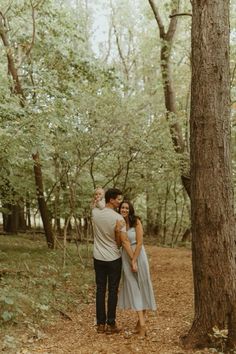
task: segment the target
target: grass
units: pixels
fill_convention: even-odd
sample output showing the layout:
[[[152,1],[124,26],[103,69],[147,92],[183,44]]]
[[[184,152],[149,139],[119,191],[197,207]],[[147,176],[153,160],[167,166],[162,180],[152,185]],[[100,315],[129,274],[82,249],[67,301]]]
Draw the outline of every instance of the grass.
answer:
[[[84,303],[89,302],[93,293],[94,279],[94,275],[92,267],[92,257],[91,246],[79,245],[80,258],[78,255],[78,251],[74,243],[68,244],[66,262],[64,267],[64,259],[62,246],[56,250],[51,251],[47,248],[45,240],[43,236],[32,237],[28,235],[10,236],[0,236],[0,333],[0,343],[3,342],[1,350],[9,350],[17,345],[21,334],[27,334],[28,337],[37,335],[39,336],[44,327],[56,321],[60,315],[69,316],[70,310],[78,309]]]

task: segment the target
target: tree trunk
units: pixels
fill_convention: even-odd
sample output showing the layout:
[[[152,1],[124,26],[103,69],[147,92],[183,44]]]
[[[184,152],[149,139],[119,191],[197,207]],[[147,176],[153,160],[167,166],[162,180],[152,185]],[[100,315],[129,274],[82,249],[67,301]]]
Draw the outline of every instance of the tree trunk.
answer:
[[[178,16],[172,16],[168,27],[167,31],[166,31],[160,15],[158,8],[155,4],[154,0],[148,0],[156,20],[159,29],[159,33],[161,41],[161,51],[160,55],[161,67],[162,79],[167,119],[169,120],[170,133],[175,151],[183,156],[183,161],[182,165],[181,178],[183,185],[189,197],[190,197],[190,188],[189,165],[186,169],[186,157],[184,154],[185,150],[185,143],[182,134],[180,125],[177,121],[173,122],[175,119],[177,111],[176,108],[176,96],[173,84],[170,61],[171,57],[171,50],[173,43],[175,33],[177,28]],[[179,0],[173,2],[173,6],[172,15],[177,14],[179,9]]]
[[[10,42],[7,34],[9,29],[6,26],[7,22],[2,12],[0,10],[0,36],[6,51],[8,66],[8,74],[12,77],[13,81],[12,85],[11,90],[14,94],[18,95],[20,99],[20,106],[25,107],[26,99],[20,78],[18,72],[17,66],[15,62],[14,53],[13,49]],[[42,174],[40,165],[39,160],[39,153],[37,152],[33,157],[35,163],[34,167],[36,186],[37,191],[38,195],[39,207],[41,215],[43,221],[44,229],[46,235],[47,241],[49,248],[53,248],[54,242],[52,233],[52,229],[50,221],[48,214],[46,203],[44,199],[43,193]],[[29,54],[33,46],[34,42],[35,31],[34,30],[32,41],[29,50],[27,51],[27,55]],[[32,6],[32,11],[35,12],[35,7]]]
[[[22,197],[21,200],[19,202],[18,207],[19,219],[19,223],[18,227],[20,231],[25,232],[26,230],[26,221],[24,207],[24,200]]]
[[[57,184],[55,188],[54,197],[55,195],[54,206],[54,214],[53,216],[55,220],[55,230],[59,236],[62,236],[62,231],[60,217],[60,192],[61,188],[59,184]],[[55,181],[60,180],[60,168],[58,155],[59,154],[55,153],[54,157],[55,175]]]
[[[163,218],[163,229],[162,240],[162,244],[164,244],[165,245],[167,241],[167,228],[168,230],[167,223],[167,217],[168,219],[167,212],[167,208],[169,196],[171,186],[167,181],[166,186],[166,190],[164,203]]]
[[[192,326],[185,339],[185,343],[197,347],[209,346],[213,327],[217,325],[219,329],[228,329],[228,346],[236,345],[236,274],[234,240],[235,230],[230,145],[230,81],[229,58],[229,0],[193,0],[192,45],[192,72],[190,133],[191,167],[191,208],[193,263],[195,306],[195,313]]]
[[[35,179],[37,194],[39,208],[44,228],[46,238],[47,242],[49,248],[54,248],[54,239],[52,229],[51,221],[50,219],[48,210],[44,196],[44,192],[41,167],[39,158],[39,154],[37,151],[37,153],[32,155],[32,156],[34,160],[34,169]]]
[[[27,229],[31,229],[31,217],[30,208],[30,204],[28,196],[27,195],[26,204],[26,217],[27,223],[26,221]]]
[[[7,214],[4,214],[4,224],[3,222],[4,227],[4,231],[9,234],[17,234],[18,230],[19,220],[19,211],[18,206],[13,204],[8,203],[4,205],[4,208],[8,209],[9,212]]]
[[[161,237],[160,232],[162,227],[161,218],[161,210],[159,204],[159,202],[155,200],[154,202],[152,199],[152,192],[147,190],[146,195],[147,210],[146,215],[146,221],[147,219],[146,228],[146,233],[150,236],[155,236],[157,239]]]

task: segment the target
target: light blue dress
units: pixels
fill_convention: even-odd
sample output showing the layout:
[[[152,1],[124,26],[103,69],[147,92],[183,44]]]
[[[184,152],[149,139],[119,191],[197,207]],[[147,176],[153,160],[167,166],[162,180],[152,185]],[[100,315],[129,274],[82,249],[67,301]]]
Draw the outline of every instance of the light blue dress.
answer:
[[[137,273],[132,272],[131,267],[130,259],[125,250],[122,250],[122,268],[123,266],[122,274],[121,287],[118,298],[118,307],[121,309],[132,309],[136,311],[145,310],[156,310],[156,304],[154,296],[152,284],[150,276],[149,267],[148,261],[144,246],[143,246],[137,259],[138,271]],[[133,227],[127,231],[131,246],[134,251],[136,245],[136,237],[135,228]]]

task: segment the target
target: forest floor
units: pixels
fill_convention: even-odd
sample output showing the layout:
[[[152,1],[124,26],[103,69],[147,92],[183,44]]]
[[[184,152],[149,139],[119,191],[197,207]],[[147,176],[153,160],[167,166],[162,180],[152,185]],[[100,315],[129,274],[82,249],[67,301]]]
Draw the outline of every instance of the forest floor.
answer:
[[[148,313],[147,325],[148,333],[146,339],[139,339],[132,331],[136,322],[136,316],[134,312],[130,311],[117,311],[117,319],[118,325],[122,327],[121,333],[112,335],[100,334],[96,333],[95,318],[95,302],[94,295],[95,291],[94,287],[88,290],[89,296],[89,300],[87,304],[82,304],[76,308],[69,315],[67,319],[62,317],[56,324],[45,329],[45,336],[41,339],[17,353],[31,354],[35,353],[52,354],[70,353],[77,354],[116,354],[120,353],[125,354],[145,353],[176,354],[195,354],[212,353],[211,349],[199,350],[188,350],[182,347],[180,339],[182,335],[186,334],[191,324],[193,316],[193,291],[191,261],[191,250],[184,248],[173,249],[153,246],[147,246],[146,249],[149,257],[151,273],[158,309],[156,313]]]

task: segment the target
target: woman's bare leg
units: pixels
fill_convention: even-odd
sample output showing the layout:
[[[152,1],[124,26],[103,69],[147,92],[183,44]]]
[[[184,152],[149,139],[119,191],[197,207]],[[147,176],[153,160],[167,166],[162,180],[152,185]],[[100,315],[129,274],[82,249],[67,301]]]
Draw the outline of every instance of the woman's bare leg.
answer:
[[[144,312],[142,309],[141,311],[137,311],[138,318],[139,324],[139,326],[145,326],[145,321]]]

